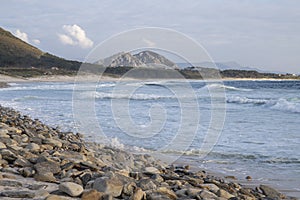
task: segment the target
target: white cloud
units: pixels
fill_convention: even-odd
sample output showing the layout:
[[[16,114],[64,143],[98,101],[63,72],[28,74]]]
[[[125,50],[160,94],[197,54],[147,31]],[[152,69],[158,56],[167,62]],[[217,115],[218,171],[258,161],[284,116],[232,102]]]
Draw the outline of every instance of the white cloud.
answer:
[[[37,45],[39,45],[41,43],[40,40],[36,39],[33,39],[32,42]]]
[[[19,30],[18,28],[15,33],[15,36],[27,43],[32,43],[36,45],[39,45],[41,43],[40,40],[36,39],[29,39],[28,34]]]
[[[24,41],[28,43],[29,42],[28,37],[28,36],[25,32],[21,32],[18,28],[15,33],[15,36]]]
[[[62,27],[65,32],[65,34],[58,34],[58,36],[60,40],[63,44],[75,46],[79,46],[82,48],[89,48],[93,46],[93,41],[87,37],[84,30],[79,26],[75,24],[73,25],[65,25]]]

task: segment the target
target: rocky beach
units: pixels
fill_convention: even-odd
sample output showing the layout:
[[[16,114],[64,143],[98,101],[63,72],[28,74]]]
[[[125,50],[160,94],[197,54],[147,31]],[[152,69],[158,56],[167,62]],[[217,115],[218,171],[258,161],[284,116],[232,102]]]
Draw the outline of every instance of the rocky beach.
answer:
[[[189,165],[181,166],[173,165],[169,166],[146,154],[134,154],[105,145],[85,142],[82,135],[69,132],[63,132],[56,128],[49,127],[37,119],[33,119],[10,108],[0,107],[0,199],[45,199],[49,200],[74,199],[94,200],[99,199],[130,199],[134,200],[149,199],[232,199],[243,199],[247,200],[256,199],[295,199],[284,195],[269,186],[262,185],[252,188],[248,188],[236,182],[231,182],[224,178],[215,176],[201,170],[197,171],[190,169]]]

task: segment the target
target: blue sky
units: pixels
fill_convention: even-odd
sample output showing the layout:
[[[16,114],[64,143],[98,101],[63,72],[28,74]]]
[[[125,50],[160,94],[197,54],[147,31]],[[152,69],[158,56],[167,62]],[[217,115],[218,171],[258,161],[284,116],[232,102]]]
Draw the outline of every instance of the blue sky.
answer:
[[[131,29],[145,27],[155,27],[170,28],[188,35],[204,46],[214,61],[235,61],[244,66],[251,66],[266,70],[281,71],[295,73],[300,73],[300,1],[292,0],[184,0],[162,1],[158,0],[144,1],[133,0],[129,1],[122,1],[116,0],[104,1],[88,0],[84,1],[74,0],[66,0],[62,1],[54,0],[13,0],[1,2],[0,10],[0,26],[12,32],[23,39],[47,52],[69,59],[83,60],[92,49],[98,44],[113,35]]]

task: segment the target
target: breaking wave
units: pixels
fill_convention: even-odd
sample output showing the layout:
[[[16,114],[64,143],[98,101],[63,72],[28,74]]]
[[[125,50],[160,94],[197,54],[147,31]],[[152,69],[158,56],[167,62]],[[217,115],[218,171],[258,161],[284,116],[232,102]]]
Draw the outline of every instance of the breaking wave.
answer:
[[[281,111],[287,112],[300,113],[300,102],[299,98],[294,98],[286,99],[282,98],[278,99],[268,99],[252,98],[235,96],[233,97],[228,97],[227,99],[227,103],[243,104],[262,105],[268,108]]]

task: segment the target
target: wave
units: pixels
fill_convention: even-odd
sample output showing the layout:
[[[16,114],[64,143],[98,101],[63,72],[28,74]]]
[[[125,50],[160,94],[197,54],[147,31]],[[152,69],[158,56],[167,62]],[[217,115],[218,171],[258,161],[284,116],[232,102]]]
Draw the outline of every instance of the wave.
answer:
[[[20,101],[33,100],[37,100],[48,99],[44,97],[34,96],[27,95],[29,96],[25,96],[21,98],[16,98],[12,100],[15,101]]]
[[[82,94],[82,98],[87,98],[106,99],[121,99],[140,100],[151,100],[168,99],[176,99],[176,95],[172,96],[151,94],[128,94],[112,93],[100,92],[96,92],[92,91],[94,92],[86,92]]]
[[[226,101],[228,102],[226,103],[244,104],[261,105],[274,110],[284,111],[285,112],[300,113],[300,100],[298,97],[294,98],[284,99],[285,98],[275,99],[270,99],[256,98],[252,98],[235,96],[233,97],[228,97]]]
[[[227,103],[245,104],[259,104],[257,105],[265,104],[273,100],[265,99],[257,99],[244,97],[234,96],[235,97],[231,97],[227,98]]]
[[[222,88],[226,90],[239,91],[252,91],[252,89],[241,88],[230,86],[225,85],[221,84],[208,84],[206,87],[210,89],[218,88]]]

